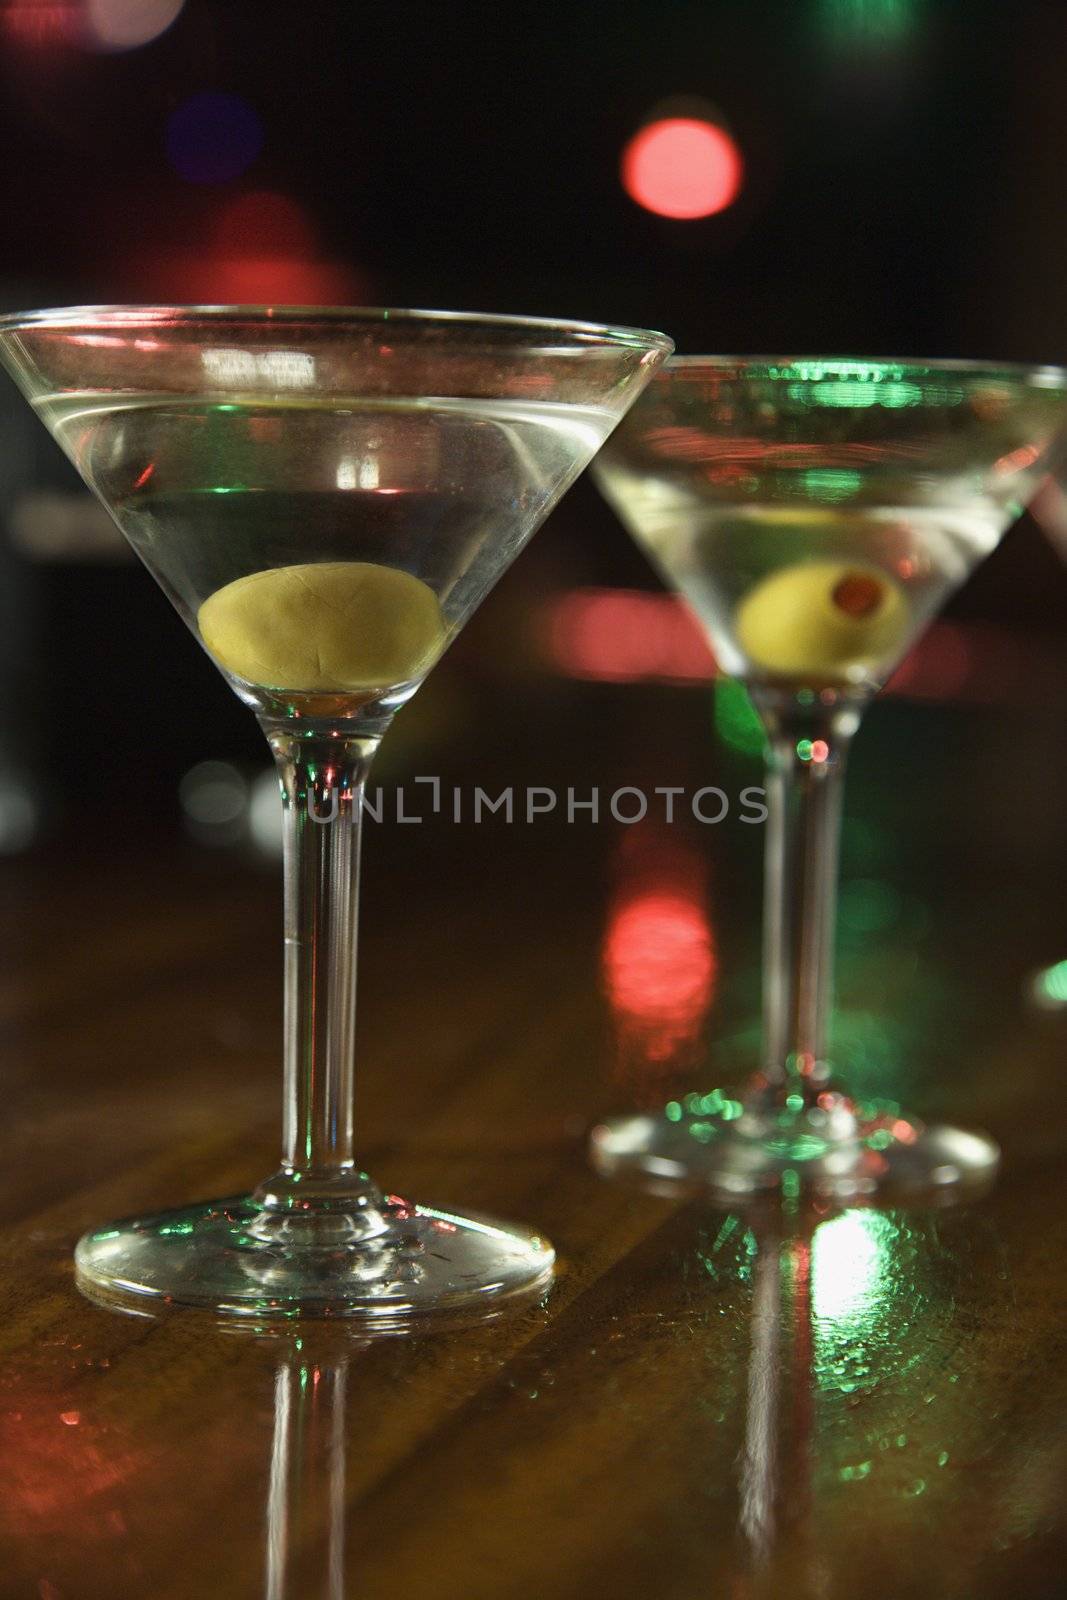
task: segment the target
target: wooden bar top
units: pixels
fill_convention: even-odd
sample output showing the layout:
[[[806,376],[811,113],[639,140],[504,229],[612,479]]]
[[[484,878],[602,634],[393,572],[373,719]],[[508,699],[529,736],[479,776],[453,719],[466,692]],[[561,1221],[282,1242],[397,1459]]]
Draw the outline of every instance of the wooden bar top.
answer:
[[[1005,1169],[991,1194],[956,1208],[728,1211],[691,1198],[648,1195],[598,1180],[584,1156],[587,1130],[600,1114],[727,1080],[751,1048],[758,1001],[759,826],[494,819],[368,824],[357,1122],[362,1160],[385,1187],[437,1205],[474,1208],[539,1225],[559,1248],[559,1277],[545,1303],[457,1332],[367,1342],[337,1324],[230,1330],[195,1312],[129,1318],[97,1308],[75,1290],[70,1251],[80,1231],[110,1218],[249,1188],[276,1162],[279,1112],[280,892],[278,866],[188,841],[173,816],[67,815],[53,838],[0,864],[0,1197],[5,1222],[0,1243],[0,1595],[6,1600],[252,1600],[693,1600],[697,1599],[1034,1600],[1062,1596],[1067,1555],[1067,1123],[1062,1086],[1067,1018],[1029,1002],[1029,973],[1067,954],[1061,810],[1053,792],[1065,756],[1052,715],[889,705],[874,712],[858,743],[845,842],[837,1039],[864,1091],[892,1094],[919,1113],[987,1127],[1004,1145]],[[759,783],[758,768],[714,749],[705,691],[635,694],[590,690],[561,722],[552,703],[528,710],[538,736],[514,771],[487,730],[445,775],[449,783],[633,786]],[[383,774],[385,788],[427,770],[413,759]],[[659,970],[664,926],[678,953]]]

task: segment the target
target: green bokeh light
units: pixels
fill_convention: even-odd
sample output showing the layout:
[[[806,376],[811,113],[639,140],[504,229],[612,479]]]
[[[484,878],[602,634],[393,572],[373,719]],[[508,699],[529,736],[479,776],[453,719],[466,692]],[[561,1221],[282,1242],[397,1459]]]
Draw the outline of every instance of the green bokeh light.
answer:
[[[1067,1004],[1067,960],[1062,960],[1044,970],[1039,977],[1038,984],[1042,996],[1056,1004]]]
[[[913,32],[918,21],[916,0],[819,0],[818,19],[820,30],[831,44],[845,46],[889,46],[899,44]]]
[[[841,884],[839,902],[839,919],[844,929],[859,934],[874,934],[886,931],[899,920],[901,908],[901,896],[888,882],[867,878],[858,878]]]
[[[880,827],[862,816],[846,816],[842,828],[842,859],[846,870],[862,871],[882,867],[894,857],[894,836],[892,830]]]
[[[735,680],[724,678],[716,682],[714,692],[714,721],[717,734],[730,748],[742,754],[757,756],[763,753],[766,733],[744,685]]]

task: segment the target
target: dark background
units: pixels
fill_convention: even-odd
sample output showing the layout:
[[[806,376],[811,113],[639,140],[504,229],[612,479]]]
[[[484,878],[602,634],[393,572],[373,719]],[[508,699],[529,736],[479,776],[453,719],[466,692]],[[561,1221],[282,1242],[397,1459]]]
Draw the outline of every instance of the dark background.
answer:
[[[1067,6],[947,0],[791,0],[787,3],[520,4],[215,3],[188,0],[171,28],[143,48],[109,52],[88,47],[80,6],[13,0],[0,7],[0,286],[9,307],[80,301],[345,300],[593,318],[665,328],[684,350],[990,357],[1066,361]],[[117,560],[44,561],[9,552],[0,602],[7,764],[34,771],[51,792],[55,729],[84,801],[108,794],[99,748],[140,756],[144,784],[165,808],[189,763],[208,754],[260,761],[259,734],[140,569]],[[587,482],[579,483],[409,712],[412,739],[444,720],[475,749],[476,693],[506,698],[509,675],[522,672],[522,636],[501,622],[576,584],[655,588],[655,581]],[[678,95],[708,102],[737,139],[746,167],[737,203],[709,220],[672,222],[640,209],[619,185],[619,154],[636,129]],[[953,615],[1011,629],[1037,675],[1067,621],[1067,575],[1034,526],[1024,522],[953,604]],[[180,177],[168,156],[167,120],[193,94],[238,94],[260,121],[263,147],[239,174],[208,183]],[[5,502],[35,485],[75,488],[64,462],[5,383]],[[599,693],[582,684],[553,685],[554,705]],[[625,719],[618,694],[604,717]]]
[[[574,316],[668,327],[683,349],[847,351],[1050,360],[1067,356],[1067,309],[1061,283],[1067,10],[1055,3],[993,6],[970,0],[795,0],[779,5],[706,1],[603,5],[253,3],[188,0],[172,28],[146,47],[112,54],[20,34],[13,17],[64,8],[14,0],[3,33],[3,272],[20,288],[106,300],[144,297],[178,285],[181,255],[190,290],[213,281],[205,263],[223,210],[242,192],[279,191],[304,207],[322,258],[338,263],[372,301]],[[675,96],[699,96],[718,108],[746,157],[746,185],[736,206],[707,221],[673,222],[649,216],[624,196],[616,174],[623,144],[656,107]],[[241,94],[260,117],[265,137],[259,157],[230,182],[187,183],[172,170],[166,153],[166,119],[188,97],[208,90]]]

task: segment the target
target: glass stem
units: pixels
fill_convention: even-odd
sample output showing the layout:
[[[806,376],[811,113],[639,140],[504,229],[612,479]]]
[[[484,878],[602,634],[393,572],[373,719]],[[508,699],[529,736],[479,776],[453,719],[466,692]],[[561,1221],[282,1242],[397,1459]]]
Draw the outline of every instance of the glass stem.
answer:
[[[284,1102],[282,1163],[279,1172],[258,1189],[256,1197],[266,1210],[292,1218],[334,1212],[362,1215],[369,1231],[378,1231],[380,1193],[354,1163],[353,1122],[359,876],[364,786],[381,735],[361,736],[263,722],[279,773],[282,794],[284,839]]]
[[[842,789],[848,745],[859,720],[859,708],[848,702],[817,711],[770,695],[755,698],[769,735],[766,782],[768,811],[765,845],[763,984],[763,1067],[760,1098],[795,1112],[813,1107],[828,1078],[827,1039],[832,1009],[832,987]]]
[[[345,1600],[345,1542],[346,1400],[347,1360],[322,1365],[292,1358],[281,1362],[275,1375],[274,1426],[266,1516],[266,1562],[264,1600],[295,1600],[311,1594],[324,1600]]]

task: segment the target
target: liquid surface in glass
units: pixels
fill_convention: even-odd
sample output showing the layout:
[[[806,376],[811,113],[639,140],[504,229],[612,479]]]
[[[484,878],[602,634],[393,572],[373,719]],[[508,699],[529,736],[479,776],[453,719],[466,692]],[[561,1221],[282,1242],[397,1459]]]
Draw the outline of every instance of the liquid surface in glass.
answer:
[[[615,419],[605,410],[545,402],[433,399],[232,400],[160,396],[134,399],[69,394],[37,401],[56,437],[243,698],[262,708],[279,692],[291,700],[325,693],[398,705],[412,693],[470,613],[609,431]]]
[[[1061,395],[988,379],[926,385],[832,377],[830,382],[746,379],[688,374],[684,362],[670,373],[671,410],[658,422],[656,383],[598,457],[593,472],[623,521],[668,583],[681,591],[704,625],[724,671],[751,682],[796,687],[877,688],[956,587],[995,546],[1033,485],[1028,470],[1060,420]]]

